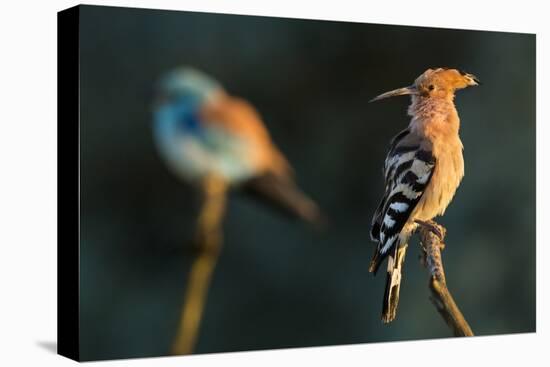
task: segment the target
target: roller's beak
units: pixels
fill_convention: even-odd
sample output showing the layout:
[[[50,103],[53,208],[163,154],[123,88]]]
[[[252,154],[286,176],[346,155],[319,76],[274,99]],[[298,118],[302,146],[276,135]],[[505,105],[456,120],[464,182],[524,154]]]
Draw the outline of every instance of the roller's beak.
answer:
[[[387,98],[396,96],[409,95],[413,95],[418,94],[418,92],[414,85],[403,88],[396,89],[382,94],[370,100],[369,103],[372,102]]]

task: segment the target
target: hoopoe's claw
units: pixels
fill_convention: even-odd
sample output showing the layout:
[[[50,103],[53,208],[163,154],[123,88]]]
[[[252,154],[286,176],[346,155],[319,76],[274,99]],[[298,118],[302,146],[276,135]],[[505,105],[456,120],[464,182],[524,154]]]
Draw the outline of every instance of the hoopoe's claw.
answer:
[[[439,238],[442,245],[442,250],[444,247],[443,241],[444,239],[444,235],[440,228],[438,224],[433,221],[424,221],[416,219],[415,218],[415,223],[420,224],[418,225],[422,226],[433,233]]]

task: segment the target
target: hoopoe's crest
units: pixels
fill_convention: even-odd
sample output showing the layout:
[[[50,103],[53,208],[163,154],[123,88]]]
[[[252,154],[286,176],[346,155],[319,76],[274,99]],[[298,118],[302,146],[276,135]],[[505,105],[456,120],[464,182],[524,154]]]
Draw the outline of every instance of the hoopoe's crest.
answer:
[[[310,221],[315,221],[319,215],[318,207],[295,186],[292,176],[292,169],[283,155],[274,144],[259,114],[251,104],[240,98],[234,97],[227,93],[219,82],[203,72],[187,67],[182,67],[169,72],[159,80],[154,113],[154,131],[155,141],[160,152],[167,164],[180,178],[191,183],[200,183],[210,175],[215,175],[223,179],[231,186],[244,188],[277,205],[284,211]]]
[[[414,84],[416,88],[422,96],[426,96],[430,98],[446,98],[453,95],[455,91],[470,86],[474,86],[479,84],[479,80],[473,75],[456,69],[438,68],[436,69],[429,69],[416,79]]]
[[[479,81],[475,76],[455,69],[443,68],[427,69],[412,85],[387,92],[375,97],[372,101],[400,95],[410,95],[412,100],[407,113],[412,117],[408,127],[397,135],[392,141],[384,165],[385,193],[373,216],[370,236],[377,244],[374,256],[369,267],[369,271],[376,273],[382,261],[389,256],[387,284],[382,318],[386,323],[394,319],[398,299],[398,291],[392,290],[395,278],[394,271],[400,272],[395,261],[398,247],[405,245],[416,229],[419,222],[428,222],[438,215],[442,215],[452,199],[464,174],[464,164],[462,154],[463,147],[459,137],[459,118],[453,100],[456,91],[471,86],[478,85]]]

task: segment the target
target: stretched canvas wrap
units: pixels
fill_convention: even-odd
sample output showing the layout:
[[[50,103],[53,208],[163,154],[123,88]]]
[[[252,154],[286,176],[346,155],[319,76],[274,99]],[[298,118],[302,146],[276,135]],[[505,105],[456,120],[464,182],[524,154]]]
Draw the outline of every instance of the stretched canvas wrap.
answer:
[[[58,13],[59,86],[59,354],[81,361],[397,341],[535,332],[535,34],[525,34],[128,8],[79,6]]]

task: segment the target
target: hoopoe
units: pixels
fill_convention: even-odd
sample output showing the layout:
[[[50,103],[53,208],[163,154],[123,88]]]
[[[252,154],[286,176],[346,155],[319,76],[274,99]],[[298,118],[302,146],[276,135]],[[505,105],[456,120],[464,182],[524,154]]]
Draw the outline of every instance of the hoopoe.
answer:
[[[266,200],[288,214],[313,223],[317,222],[321,219],[320,211],[315,203],[299,190],[294,181],[290,165],[274,144],[258,113],[252,105],[243,99],[231,96],[225,91],[219,82],[202,72],[191,68],[184,67],[173,70],[162,77],[158,85],[158,93],[154,114],[154,136],[157,147],[162,157],[173,172],[183,180],[192,184],[199,184],[210,175],[215,175],[221,178],[231,187],[237,187]]]
[[[464,175],[463,146],[459,136],[459,117],[454,104],[454,97],[457,90],[480,84],[474,75],[454,69],[441,68],[427,70],[415,80],[413,85],[388,92],[375,97],[371,102],[394,96],[410,95],[412,100],[408,110],[411,120],[408,127],[393,138],[384,166],[385,186],[385,193],[372,219],[371,239],[378,243],[368,271],[375,274],[383,260],[388,257],[386,288],[383,303],[382,320],[386,323],[394,320],[398,299],[399,286],[392,290],[392,283],[400,281],[401,269],[397,269],[399,279],[395,280],[394,271],[398,265],[397,256],[399,247],[406,246],[409,239],[420,224],[435,229],[431,222],[433,218],[444,213],[452,199]]]

